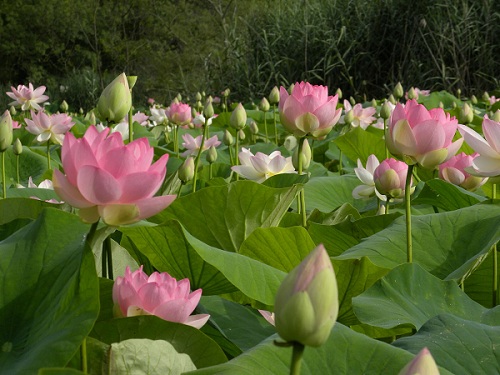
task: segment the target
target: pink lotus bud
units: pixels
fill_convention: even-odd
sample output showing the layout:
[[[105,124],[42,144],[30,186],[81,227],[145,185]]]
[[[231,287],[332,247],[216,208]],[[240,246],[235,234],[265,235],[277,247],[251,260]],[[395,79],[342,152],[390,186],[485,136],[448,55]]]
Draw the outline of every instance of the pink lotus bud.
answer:
[[[426,347],[421,350],[417,356],[400,371],[398,375],[440,375],[439,370],[429,350]]]
[[[389,198],[400,198],[404,197],[405,186],[408,168],[408,164],[391,158],[383,161],[380,164],[373,172],[373,177],[377,191],[381,194],[386,196]]]
[[[328,96],[328,88],[325,86],[314,86],[306,82],[302,82],[294,85],[290,96],[283,86],[280,90],[280,100],[279,107],[281,122],[285,129],[299,138],[304,137],[309,135],[318,139],[324,139],[338,121],[340,117],[342,110],[337,108],[338,96]]]
[[[156,214],[165,208],[175,199],[175,195],[155,196],[156,191],[161,187],[166,173],[166,165],[168,158],[168,154],[163,155],[158,161],[151,165],[154,155],[154,150],[149,144],[148,138],[140,138],[124,146],[121,134],[116,132],[109,135],[110,129],[106,127],[100,134],[95,126],[90,126],[82,138],[78,139],[71,133],[67,134],[62,145],[61,158],[65,174],[58,170],[54,170],[53,179],[54,189],[59,196],[70,205],[79,209],[79,215],[85,222],[92,223],[102,218],[106,224],[116,226],[133,223]]]
[[[192,119],[191,107],[187,104],[182,103],[178,102],[172,102],[169,109],[167,113],[168,119],[172,122],[178,125],[186,125],[190,123]]]
[[[142,271],[142,265],[139,270],[131,272],[129,267],[126,268],[124,277],[117,277],[113,286],[113,301],[115,304],[115,310],[117,315],[126,317],[142,315],[155,315],[162,319],[173,322],[181,323],[192,326],[196,328],[201,328],[208,320],[210,316],[208,314],[190,315],[196,307],[201,297],[202,290],[198,289],[191,293],[189,279],[185,279],[178,281],[165,272],[161,273],[155,272],[149,276]]]
[[[474,160],[479,154],[468,155],[462,152],[439,166],[439,177],[444,180],[458,186],[460,186],[465,189],[471,191],[475,190],[484,184],[489,179],[472,175],[467,172],[466,169],[471,167]]]
[[[288,342],[294,341],[306,345],[317,347],[323,344],[328,338],[338,315],[339,305],[337,284],[335,274],[329,257],[323,245],[319,245],[295,268],[285,277],[277,292],[275,306],[275,325],[280,336]]]
[[[394,155],[403,158],[410,164],[419,164],[423,167],[429,169],[434,169],[440,164],[450,159],[458,150],[463,142],[462,138],[454,142],[452,141],[457,129],[458,122],[455,118],[446,113],[440,108],[436,108],[428,110],[422,105],[413,100],[409,100],[404,106],[398,102],[391,116],[389,126],[386,132],[386,140],[389,151]]]

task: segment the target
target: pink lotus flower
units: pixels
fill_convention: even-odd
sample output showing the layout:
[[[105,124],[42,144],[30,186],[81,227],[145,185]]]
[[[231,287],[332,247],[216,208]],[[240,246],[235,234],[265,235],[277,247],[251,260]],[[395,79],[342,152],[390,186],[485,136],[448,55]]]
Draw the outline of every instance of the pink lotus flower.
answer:
[[[167,110],[167,115],[169,120],[174,123],[178,125],[186,125],[190,123],[192,119],[192,115],[191,108],[188,104],[180,103],[173,102]]]
[[[289,173],[296,173],[295,169],[294,169],[291,157],[286,158],[282,156],[280,151],[275,151],[269,155],[259,152],[254,155],[251,151],[243,147],[242,150],[239,154],[239,158],[241,165],[233,166],[232,170],[247,179],[260,183],[273,176],[278,174]]]
[[[417,96],[413,99],[417,100],[419,97],[420,96],[429,96],[430,94],[430,90],[422,90],[418,88],[414,87],[416,88],[413,88],[416,95]],[[405,99],[408,100],[408,92],[406,92],[405,95]]]
[[[486,177],[500,176],[500,123],[489,119],[487,115],[485,115],[482,125],[483,133],[486,139],[470,128],[464,125],[459,125],[459,130],[468,145],[474,149],[480,155],[473,159],[472,165],[468,172],[474,175]]]
[[[354,127],[360,127],[365,130],[377,119],[373,116],[376,112],[376,108],[372,107],[363,108],[362,104],[358,103],[352,106],[348,100],[344,100],[344,113],[346,114],[351,110],[353,115],[353,119],[350,124]],[[344,123],[344,119],[342,117],[339,123]]]
[[[400,371],[398,375],[439,375],[440,373],[436,363],[429,350],[425,346],[414,359],[409,363]]]
[[[19,129],[21,128],[21,124],[17,121],[13,120],[12,123],[13,130],[14,129]]]
[[[280,95],[279,110],[282,125],[290,132],[298,137],[304,137],[308,135],[318,139],[323,139],[332,129],[339,119],[341,114],[341,109],[336,109],[338,99],[338,95],[332,96],[328,96],[328,88],[325,86],[314,86],[306,82],[295,83],[291,96],[284,87],[280,87]]]
[[[43,103],[49,99],[48,95],[43,95],[46,89],[46,86],[41,86],[36,89],[35,90],[30,82],[28,87],[22,85],[18,85],[17,89],[11,85],[12,92],[5,93],[15,101],[12,102],[8,105],[20,106],[23,111],[31,109],[41,110],[39,103]]]
[[[25,119],[27,126],[26,130],[31,133],[37,135],[36,140],[41,143],[51,140],[55,143],[62,144],[64,139],[64,134],[68,132],[74,124],[71,117],[66,114],[57,114],[49,115],[42,111],[41,111],[36,114],[32,109],[31,114],[32,119]]]
[[[439,178],[470,191],[475,190],[484,184],[489,179],[476,176],[472,176],[465,170],[471,167],[474,160],[479,154],[468,155],[462,152],[439,166]]]
[[[433,169],[442,163],[450,159],[458,150],[462,144],[463,139],[452,142],[458,126],[458,122],[455,118],[444,112],[443,108],[436,108],[429,110],[415,100],[409,100],[405,106],[398,103],[391,116],[389,126],[386,133],[386,141],[388,149],[393,155],[404,158],[410,164],[420,164],[423,168]]]
[[[181,145],[187,150],[181,154],[182,157],[186,157],[190,155],[194,155],[198,153],[201,145],[203,135],[200,135],[195,138],[191,134],[185,133],[182,137],[184,141]],[[215,135],[210,138],[206,139],[203,146],[202,152],[208,149],[213,146],[217,147],[222,143],[218,139],[217,135]]]
[[[154,272],[149,277],[143,272],[142,267],[132,273],[127,265],[124,277],[117,277],[113,286],[113,300],[117,311],[121,316],[128,317],[142,315],[154,315],[160,318],[168,321],[186,324],[199,329],[207,322],[210,316],[209,314],[190,315],[197,306],[203,290],[198,289],[190,294],[190,282],[188,278],[178,281],[165,272],[163,273]]]
[[[153,104],[154,106],[155,100],[154,98],[148,98],[147,103],[152,106]]]
[[[95,127],[90,125],[82,139],[77,139],[70,132],[64,140],[61,153],[62,164],[66,175],[58,170],[54,171],[53,179],[54,189],[59,196],[69,204],[79,209],[79,215],[85,222],[92,223],[98,221],[100,216],[106,224],[115,226],[133,223],[156,214],[165,208],[175,199],[175,195],[160,196],[152,197],[161,186],[165,176],[168,154],[163,155],[157,162],[151,165],[155,151],[149,144],[147,138],[140,138],[124,146],[120,133],[109,134],[109,128],[104,129],[100,134]]]
[[[380,194],[392,199],[393,198],[398,199],[404,197],[406,179],[408,170],[408,166],[406,163],[391,158],[382,161],[378,167],[374,170],[373,177],[376,189]],[[413,193],[414,188],[413,186],[412,191]]]

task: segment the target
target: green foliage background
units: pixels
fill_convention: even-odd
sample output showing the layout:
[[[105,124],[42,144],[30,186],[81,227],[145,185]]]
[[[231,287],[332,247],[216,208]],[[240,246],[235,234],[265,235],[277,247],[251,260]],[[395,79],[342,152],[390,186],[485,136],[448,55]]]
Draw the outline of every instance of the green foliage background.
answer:
[[[500,71],[500,3],[495,0],[423,0],[410,2],[403,0],[134,0],[127,2],[116,0],[0,0],[0,84],[3,91],[10,91],[10,85],[27,84],[46,85],[52,103],[66,99],[74,110],[82,107],[87,110],[93,107],[102,88],[121,71],[140,77],[135,90],[136,102],[145,103],[148,96],[166,104],[179,92],[188,96],[202,90],[215,96],[228,86],[233,100],[258,100],[269,93],[273,86],[303,80],[328,85],[333,92],[339,86],[346,96],[354,96],[359,99],[386,96],[396,82],[401,81],[405,87],[416,86],[427,89],[454,91],[458,89],[469,95],[498,88]],[[10,100],[6,95],[0,95],[0,103],[4,108]]]

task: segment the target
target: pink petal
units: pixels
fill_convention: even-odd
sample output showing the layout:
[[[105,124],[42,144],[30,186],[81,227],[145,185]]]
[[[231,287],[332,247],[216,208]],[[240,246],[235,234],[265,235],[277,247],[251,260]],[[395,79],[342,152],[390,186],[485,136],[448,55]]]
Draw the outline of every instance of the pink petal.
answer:
[[[210,316],[209,314],[196,314],[198,315],[193,315],[188,317],[183,323],[185,324],[193,327],[199,329],[209,320]]]
[[[118,200],[122,194],[122,188],[120,184],[109,172],[94,166],[86,165],[81,168],[77,173],[77,186],[82,195],[90,202],[94,203],[96,205],[103,205],[111,203],[119,203]]]
[[[482,127],[484,135],[490,147],[500,153],[500,123],[489,119],[489,118],[485,117],[483,121]]]
[[[139,220],[145,219],[155,215],[162,211],[172,203],[176,199],[176,195],[165,195],[163,196],[158,196],[150,198],[145,199],[135,202],[139,209]]]
[[[138,200],[149,198],[153,196],[161,186],[164,175],[147,172],[140,172],[127,175],[117,179],[118,182],[122,188],[122,194],[119,198],[120,203],[133,203]]]
[[[171,300],[167,301],[160,305],[156,307],[152,313],[157,316],[165,320],[173,322],[184,323],[192,312],[196,306],[196,304],[193,306],[187,301],[183,299],[179,299],[175,300]]]
[[[476,132],[470,128],[464,125],[459,125],[458,129],[461,134],[465,140],[466,143],[478,153],[482,156],[490,157],[491,158],[495,158],[499,157],[500,153],[495,150]]]
[[[395,148],[399,154],[412,156],[417,154],[417,141],[414,136],[411,128],[407,120],[399,120],[394,126],[391,133],[391,137]]]
[[[56,193],[63,200],[69,204],[74,207],[79,208],[91,207],[95,205],[94,203],[90,202],[83,197],[77,188],[70,183],[66,177],[60,171],[56,169],[53,173],[53,186]]]
[[[437,123],[433,119],[428,121],[424,121],[413,127],[413,135],[417,143],[417,153],[421,154],[442,148],[444,147],[445,137],[445,133],[443,128]]]

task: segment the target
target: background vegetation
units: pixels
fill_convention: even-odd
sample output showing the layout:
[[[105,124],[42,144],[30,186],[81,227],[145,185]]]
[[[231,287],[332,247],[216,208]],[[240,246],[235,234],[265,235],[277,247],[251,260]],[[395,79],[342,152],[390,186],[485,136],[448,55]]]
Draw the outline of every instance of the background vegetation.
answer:
[[[258,100],[269,93],[272,87],[302,80],[328,85],[332,92],[339,86],[346,96],[355,96],[358,100],[385,97],[398,80],[406,87],[415,86],[425,89],[455,91],[460,88],[465,95],[477,94],[500,87],[500,3],[495,0],[422,0],[409,2],[405,0],[167,0],[0,0],[0,85],[3,92],[10,91],[10,85],[27,84],[46,85],[52,102],[67,100],[74,109],[81,107],[87,110],[93,107],[101,90],[111,79],[122,71],[139,77],[135,92],[136,101],[145,103],[148,96],[166,104],[179,92],[186,97],[202,90],[214,95],[228,87],[234,100]],[[6,95],[0,95],[0,103],[4,108],[10,100]]]

